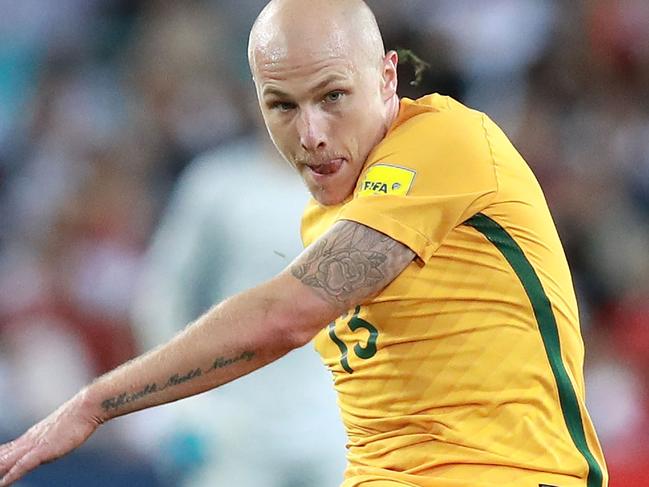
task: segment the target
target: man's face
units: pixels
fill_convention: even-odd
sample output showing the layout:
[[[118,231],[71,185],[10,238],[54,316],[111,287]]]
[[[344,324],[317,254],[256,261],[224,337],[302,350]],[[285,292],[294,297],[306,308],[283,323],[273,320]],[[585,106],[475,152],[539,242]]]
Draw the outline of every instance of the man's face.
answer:
[[[314,198],[323,205],[333,205],[341,202],[351,195],[363,165],[373,147],[382,139],[386,131],[385,90],[380,66],[357,60],[347,53],[315,52],[305,45],[303,51],[292,55],[272,56],[263,53],[256,56],[255,80],[262,114],[271,137],[279,151],[300,174]]]

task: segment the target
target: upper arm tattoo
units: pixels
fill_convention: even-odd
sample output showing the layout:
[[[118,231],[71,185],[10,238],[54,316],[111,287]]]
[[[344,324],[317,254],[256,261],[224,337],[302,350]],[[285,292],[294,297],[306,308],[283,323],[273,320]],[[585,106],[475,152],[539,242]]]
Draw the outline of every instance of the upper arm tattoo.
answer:
[[[407,247],[382,233],[356,222],[344,220],[338,222],[323,236],[316,242],[305,250],[290,266],[291,274],[305,284],[317,290],[320,295],[331,303],[348,307],[358,304],[367,298],[379,292],[397,276],[414,258],[414,252]]]

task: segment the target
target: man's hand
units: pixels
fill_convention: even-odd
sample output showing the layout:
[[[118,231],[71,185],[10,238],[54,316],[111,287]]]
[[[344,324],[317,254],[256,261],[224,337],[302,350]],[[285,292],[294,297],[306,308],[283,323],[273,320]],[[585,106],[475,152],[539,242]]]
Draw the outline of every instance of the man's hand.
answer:
[[[52,461],[70,452],[79,446],[97,429],[101,422],[98,418],[94,418],[84,412],[83,392],[64,404],[52,414],[31,428],[19,438],[0,447],[0,487],[8,486],[38,466]]]

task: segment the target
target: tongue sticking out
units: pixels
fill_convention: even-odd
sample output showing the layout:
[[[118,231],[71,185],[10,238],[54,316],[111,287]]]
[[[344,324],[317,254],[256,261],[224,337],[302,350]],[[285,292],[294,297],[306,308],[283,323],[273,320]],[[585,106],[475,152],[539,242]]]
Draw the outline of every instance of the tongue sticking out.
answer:
[[[338,159],[316,166],[312,166],[310,167],[312,171],[318,174],[325,175],[332,174],[336,172],[340,167],[342,163],[342,159]]]

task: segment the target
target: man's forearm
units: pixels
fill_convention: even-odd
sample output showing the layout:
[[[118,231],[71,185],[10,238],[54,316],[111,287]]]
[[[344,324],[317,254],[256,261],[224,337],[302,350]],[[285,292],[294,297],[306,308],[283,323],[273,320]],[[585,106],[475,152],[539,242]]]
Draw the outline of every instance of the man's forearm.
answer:
[[[123,365],[98,379],[84,390],[82,395],[85,406],[99,422],[148,407],[170,402],[209,390],[255,370],[280,357],[301,344],[317,331],[317,327],[310,326],[313,331],[299,336],[293,334],[287,320],[296,320],[299,312],[286,305],[286,296],[276,296],[270,291],[277,287],[277,283],[271,282],[231,298],[213,308],[167,343]],[[283,279],[293,279],[284,275]]]
[[[280,357],[289,351],[308,342],[323,326],[341,312],[340,306],[333,306],[285,270],[272,280],[227,300],[215,307],[167,343],[123,365],[98,379],[14,441],[0,446],[0,485],[9,485],[39,465],[56,459],[78,447],[91,436],[100,424],[112,418],[148,407],[170,402],[211,389],[248,373]]]
[[[169,342],[103,376],[15,440],[0,447],[0,485],[8,485],[43,463],[54,460],[78,447],[92,435],[99,425],[111,418],[148,407],[170,402],[211,389],[248,373],[280,357],[292,349],[307,343],[322,327],[350,308],[376,295],[413,261],[414,254],[409,248],[370,228],[350,221],[342,221],[337,223],[313,245],[309,247],[279,275],[258,287],[235,296],[215,307]]]

